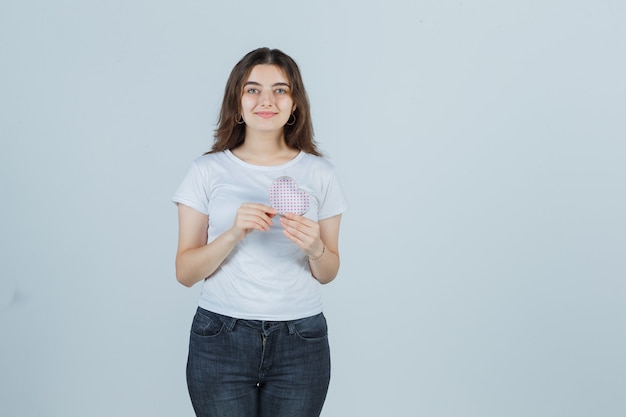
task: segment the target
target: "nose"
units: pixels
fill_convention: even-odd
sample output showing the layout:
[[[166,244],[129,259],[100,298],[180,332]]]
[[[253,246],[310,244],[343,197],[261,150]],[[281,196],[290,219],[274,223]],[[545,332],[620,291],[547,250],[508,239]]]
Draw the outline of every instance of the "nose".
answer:
[[[273,100],[274,98],[271,89],[269,90],[266,89],[261,92],[260,103],[261,105],[265,106],[269,106],[273,105]]]

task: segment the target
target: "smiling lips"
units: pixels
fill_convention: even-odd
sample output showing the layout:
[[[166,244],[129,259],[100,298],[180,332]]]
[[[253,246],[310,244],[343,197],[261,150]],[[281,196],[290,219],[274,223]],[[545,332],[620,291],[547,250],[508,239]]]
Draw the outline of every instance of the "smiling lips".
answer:
[[[257,112],[256,115],[260,116],[260,117],[268,119],[275,116],[278,113],[270,112]]]

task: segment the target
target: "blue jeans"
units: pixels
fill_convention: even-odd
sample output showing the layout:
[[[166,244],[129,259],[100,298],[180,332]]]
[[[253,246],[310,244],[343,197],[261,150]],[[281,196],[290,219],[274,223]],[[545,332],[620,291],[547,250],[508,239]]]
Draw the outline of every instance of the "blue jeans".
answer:
[[[198,417],[305,417],[319,416],[325,399],[330,379],[330,356],[326,321],[323,314],[292,321],[265,321],[236,319],[198,308],[192,324],[187,367],[187,383],[192,404]]]

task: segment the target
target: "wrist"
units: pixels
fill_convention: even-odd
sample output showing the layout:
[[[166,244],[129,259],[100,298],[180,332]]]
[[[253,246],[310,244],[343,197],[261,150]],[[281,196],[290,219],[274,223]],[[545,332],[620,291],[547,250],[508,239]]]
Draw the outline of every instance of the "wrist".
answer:
[[[321,253],[317,256],[310,256],[309,254],[308,259],[311,261],[316,261],[320,259],[325,254],[326,250],[326,246],[324,245],[322,245],[322,248]]]
[[[235,228],[236,227],[233,227],[227,231],[221,235],[222,236],[224,241],[228,242],[230,244],[235,245],[245,237],[245,233],[240,230]]]

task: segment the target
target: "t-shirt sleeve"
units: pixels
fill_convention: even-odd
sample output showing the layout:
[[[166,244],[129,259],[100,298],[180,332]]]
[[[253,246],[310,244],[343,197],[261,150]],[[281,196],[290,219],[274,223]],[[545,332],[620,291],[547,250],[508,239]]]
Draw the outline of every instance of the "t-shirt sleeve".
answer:
[[[206,176],[202,172],[196,161],[195,161],[188,171],[182,182],[172,197],[172,202],[190,207],[208,216],[208,202],[209,204]]]
[[[347,210],[348,206],[346,198],[334,168],[330,170],[328,177],[327,184],[319,210],[318,219],[321,220],[341,214]]]

